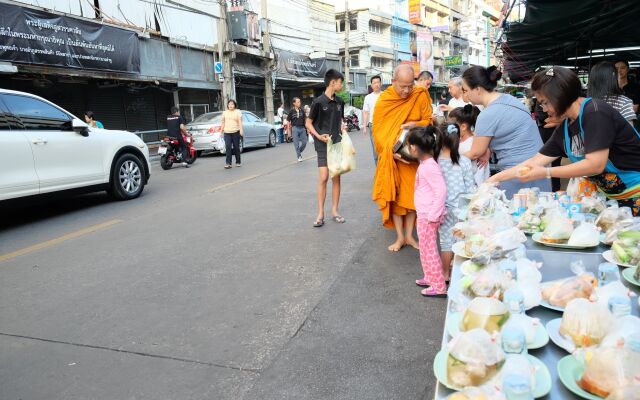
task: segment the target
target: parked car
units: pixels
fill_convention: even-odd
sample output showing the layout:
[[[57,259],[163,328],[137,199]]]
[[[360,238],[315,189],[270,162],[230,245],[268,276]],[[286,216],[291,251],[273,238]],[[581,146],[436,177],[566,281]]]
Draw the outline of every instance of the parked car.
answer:
[[[194,140],[194,147],[198,152],[198,156],[207,151],[215,151],[226,154],[224,139],[221,129],[221,125],[222,111],[205,113],[199,116],[187,125],[187,128],[193,136]],[[244,133],[244,137],[240,145],[241,151],[245,148],[265,146],[270,147],[275,147],[276,143],[276,127],[264,121],[251,112],[246,111],[242,111]]]
[[[60,107],[40,97],[27,93],[0,89],[0,148],[4,149],[3,166],[0,175],[0,200],[77,189],[89,191],[107,190],[115,199],[124,200],[136,198],[141,194],[150,177],[149,151],[147,146],[137,135],[125,131],[109,130],[89,127],[86,123]]]

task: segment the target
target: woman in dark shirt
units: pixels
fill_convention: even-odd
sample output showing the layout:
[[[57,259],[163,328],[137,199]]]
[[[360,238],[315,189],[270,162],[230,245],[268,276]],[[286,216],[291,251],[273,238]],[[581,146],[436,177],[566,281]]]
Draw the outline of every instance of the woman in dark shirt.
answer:
[[[621,206],[631,207],[634,215],[640,215],[640,136],[621,114],[604,101],[581,97],[581,84],[577,76],[573,71],[558,66],[538,73],[534,76],[531,87],[543,109],[550,117],[564,120],[537,155],[519,165],[495,175],[489,181],[498,182],[518,178],[523,181],[537,180],[546,177],[569,178],[586,176],[610,199],[617,200]],[[573,162],[569,165],[554,167],[546,166],[559,157],[567,157]]]

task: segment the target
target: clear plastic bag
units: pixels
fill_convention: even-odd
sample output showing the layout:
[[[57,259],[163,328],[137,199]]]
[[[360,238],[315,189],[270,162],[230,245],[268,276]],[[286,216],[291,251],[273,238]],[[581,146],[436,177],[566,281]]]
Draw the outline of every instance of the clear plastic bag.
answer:
[[[486,183],[479,186],[475,194],[472,195],[469,204],[468,213],[468,217],[472,219],[479,216],[486,216],[493,215],[498,210],[506,210],[508,202],[504,193],[504,191],[499,190],[495,185]]]
[[[447,400],[507,400],[502,393],[491,387],[486,387],[489,385],[486,385],[482,387],[471,387],[463,390],[459,392],[456,392],[447,397]]]
[[[492,260],[499,260],[506,257],[510,252],[519,248],[521,244],[526,242],[526,237],[523,232],[514,227],[509,229],[503,230],[496,233],[492,236],[483,240],[482,244],[478,246],[472,254],[472,262],[480,264],[487,264]]]
[[[490,264],[479,272],[474,276],[467,276],[462,279],[461,284],[466,294],[472,298],[481,297],[493,297],[497,299],[501,299],[504,292],[510,285],[512,281],[502,273],[496,264]]]
[[[594,275],[590,273],[581,273],[576,276],[559,280],[546,282],[542,283],[541,287],[542,293],[542,298],[551,305],[558,307],[565,307],[572,299],[581,298],[587,299],[591,297],[594,291],[598,281]]]
[[[635,383],[627,386],[616,388],[610,393],[606,400],[640,400],[640,382],[635,382]]]
[[[566,243],[570,238],[574,230],[572,220],[562,215],[556,215],[546,220],[549,222],[542,235],[541,240],[550,243]]]
[[[589,247],[598,246],[600,239],[600,233],[598,229],[595,224],[586,221],[582,221],[578,227],[574,230],[569,239],[568,244],[572,246],[580,246]]]
[[[330,177],[334,177],[346,173],[350,171],[355,170],[356,166],[355,149],[348,133],[343,132],[341,136],[341,141],[337,143],[332,143],[331,137],[327,143],[327,161]]]
[[[447,365],[447,373],[449,382],[458,387],[480,386],[496,376],[503,364],[505,357],[503,350],[492,336],[483,329],[475,329],[462,333],[449,342],[449,355]]]
[[[571,339],[576,347],[588,347],[598,345],[611,330],[614,320],[612,315],[608,308],[599,303],[595,303],[583,298],[577,298],[568,303],[565,310],[560,327],[560,334]]]
[[[473,329],[481,328],[491,333],[500,331],[502,327],[509,318],[510,314],[505,304],[500,301],[493,298],[477,297],[472,300],[465,311],[459,327],[461,331],[469,331]]]
[[[585,370],[578,383],[581,388],[590,393],[605,398],[618,388],[629,386],[635,383],[638,384],[637,378],[640,374],[640,353],[631,349],[627,346],[620,346],[616,347],[600,347],[584,353]]]
[[[614,347],[624,345],[625,341],[633,335],[640,335],[640,318],[631,315],[627,315],[616,319],[609,333],[605,336],[600,345],[602,347]]]

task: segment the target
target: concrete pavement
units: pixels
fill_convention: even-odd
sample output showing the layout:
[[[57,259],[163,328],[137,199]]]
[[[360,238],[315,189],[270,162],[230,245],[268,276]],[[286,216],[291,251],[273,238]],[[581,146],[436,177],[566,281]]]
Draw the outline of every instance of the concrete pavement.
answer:
[[[317,173],[315,158],[298,164],[290,144],[243,153],[243,167],[225,171],[221,156],[201,157],[191,169],[176,167],[167,172],[154,165],[151,181],[140,199],[116,203],[100,193],[0,210],[0,257],[26,249],[26,253],[0,263],[0,399],[426,399],[432,396],[435,383],[430,364],[440,344],[446,300],[422,298],[413,280],[421,275],[417,251],[408,248],[395,255],[386,250],[394,235],[379,226],[379,215],[369,196],[373,169],[369,140],[356,133],[352,134],[358,153],[358,170],[344,176],[341,212],[348,220],[343,226],[329,221],[320,229],[311,228],[315,215],[315,185]],[[305,157],[314,155],[312,146],[305,151]]]

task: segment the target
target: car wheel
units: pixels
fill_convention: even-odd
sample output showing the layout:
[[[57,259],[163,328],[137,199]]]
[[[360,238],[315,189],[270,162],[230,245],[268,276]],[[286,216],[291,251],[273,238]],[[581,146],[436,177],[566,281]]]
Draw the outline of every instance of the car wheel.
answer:
[[[270,131],[268,140],[267,147],[275,147],[276,145],[276,135],[275,131]]]
[[[128,200],[136,198],[142,193],[144,186],[144,167],[139,158],[132,154],[128,153],[120,156],[114,166],[112,173],[111,185],[110,192],[112,196],[118,200]]]

